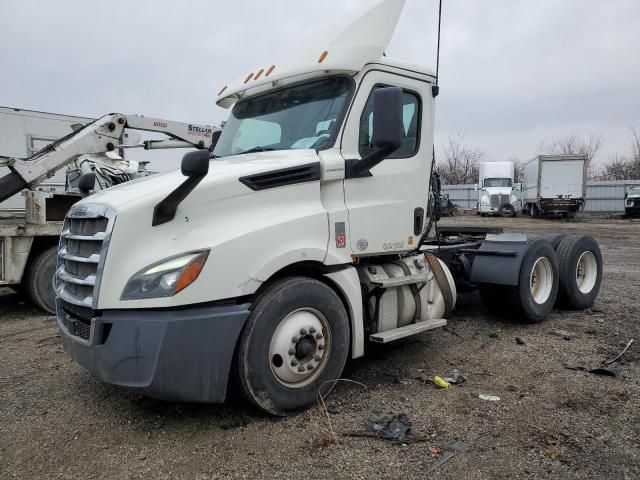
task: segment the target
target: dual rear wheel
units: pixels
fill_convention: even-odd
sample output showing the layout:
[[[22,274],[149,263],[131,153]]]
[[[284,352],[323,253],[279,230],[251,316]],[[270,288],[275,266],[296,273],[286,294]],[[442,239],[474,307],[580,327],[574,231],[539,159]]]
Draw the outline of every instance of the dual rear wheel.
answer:
[[[602,256],[597,242],[591,236],[577,235],[568,236],[555,235],[529,241],[520,269],[518,286],[484,285],[480,287],[480,294],[484,304],[488,310],[499,315],[530,323],[538,323],[546,319],[555,305],[565,308],[576,309],[586,309],[592,305],[599,291],[602,275]]]

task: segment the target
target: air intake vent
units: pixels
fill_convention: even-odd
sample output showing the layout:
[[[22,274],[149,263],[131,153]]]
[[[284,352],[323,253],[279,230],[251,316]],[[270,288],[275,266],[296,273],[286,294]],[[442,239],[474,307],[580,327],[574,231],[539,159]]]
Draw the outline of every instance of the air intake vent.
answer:
[[[258,174],[242,177],[239,180],[245,185],[255,191],[283,186],[320,180],[320,163],[313,163],[306,165],[286,168]]]

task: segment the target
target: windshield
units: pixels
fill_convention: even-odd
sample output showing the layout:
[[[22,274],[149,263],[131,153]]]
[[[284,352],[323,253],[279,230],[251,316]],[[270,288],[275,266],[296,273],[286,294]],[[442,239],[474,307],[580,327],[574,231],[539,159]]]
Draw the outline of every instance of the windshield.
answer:
[[[299,149],[311,149],[322,150],[331,146],[351,90],[352,80],[346,77],[333,77],[327,79],[296,85],[243,101],[235,105],[213,152],[214,156],[221,157],[256,151]]]
[[[629,193],[635,195],[640,195],[640,186],[634,186],[630,189]]]
[[[509,178],[488,178],[484,179],[484,186],[485,188],[490,187],[512,187],[512,180]]]

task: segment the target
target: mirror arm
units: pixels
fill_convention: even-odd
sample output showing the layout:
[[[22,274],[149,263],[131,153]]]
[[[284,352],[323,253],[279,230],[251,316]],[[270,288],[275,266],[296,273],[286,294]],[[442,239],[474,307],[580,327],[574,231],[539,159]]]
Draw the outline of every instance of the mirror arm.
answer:
[[[346,160],[345,165],[345,178],[359,178],[372,176],[370,170],[392,154],[397,149],[392,146],[384,146],[374,151],[362,159],[358,159]]]

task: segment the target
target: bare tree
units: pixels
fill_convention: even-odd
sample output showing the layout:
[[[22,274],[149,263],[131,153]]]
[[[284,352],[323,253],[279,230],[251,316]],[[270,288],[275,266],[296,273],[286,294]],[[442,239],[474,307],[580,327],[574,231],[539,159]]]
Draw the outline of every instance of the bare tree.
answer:
[[[449,135],[448,142],[441,147],[441,154],[435,165],[435,170],[440,176],[443,183],[451,185],[462,184],[477,183],[479,172],[479,164],[484,155],[481,150],[468,146],[465,142],[465,136],[462,132],[458,131]]]
[[[628,150],[625,154],[612,156],[609,160],[601,169],[596,178],[603,180],[633,180],[640,179],[640,133],[634,126],[630,126],[631,138]]]
[[[587,170],[590,177],[593,175],[595,170],[593,162],[602,144],[602,135],[591,133],[587,139],[575,133],[562,137],[554,138],[549,142],[544,140],[539,143],[538,150],[538,154],[581,154],[586,156]]]

